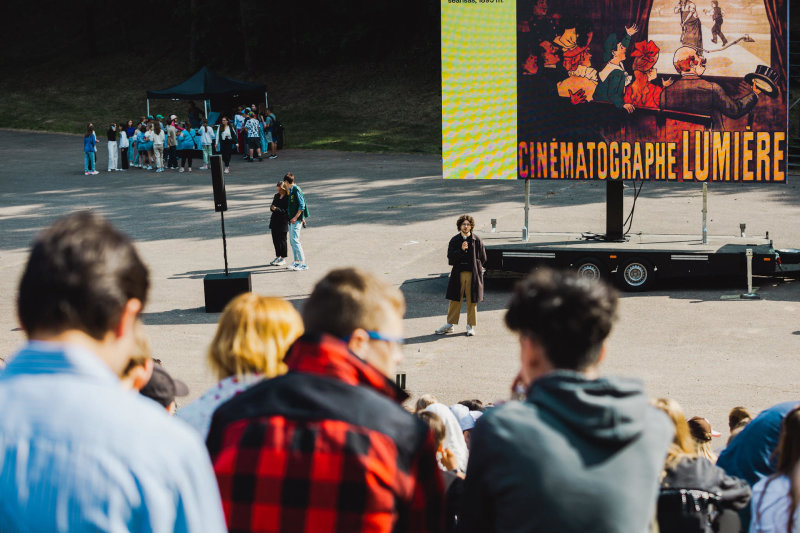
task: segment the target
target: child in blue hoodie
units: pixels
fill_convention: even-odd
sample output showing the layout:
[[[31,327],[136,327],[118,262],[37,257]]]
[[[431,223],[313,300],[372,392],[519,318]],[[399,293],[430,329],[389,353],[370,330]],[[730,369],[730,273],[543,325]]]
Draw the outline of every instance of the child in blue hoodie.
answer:
[[[96,146],[96,139],[93,126],[91,123],[87,126],[87,131],[84,137],[84,175],[91,175],[98,174],[95,168]]]

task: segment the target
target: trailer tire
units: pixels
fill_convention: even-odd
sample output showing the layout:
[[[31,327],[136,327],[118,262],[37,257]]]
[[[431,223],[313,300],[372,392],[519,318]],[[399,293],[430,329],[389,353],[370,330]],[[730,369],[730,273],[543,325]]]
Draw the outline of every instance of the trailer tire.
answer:
[[[580,277],[592,280],[601,280],[604,276],[604,272],[600,262],[594,258],[584,258],[574,263],[576,271]]]
[[[654,269],[652,263],[644,259],[637,258],[633,258],[624,262],[623,266],[618,271],[618,281],[624,290],[632,292],[638,292],[647,290],[652,284],[654,280]]]

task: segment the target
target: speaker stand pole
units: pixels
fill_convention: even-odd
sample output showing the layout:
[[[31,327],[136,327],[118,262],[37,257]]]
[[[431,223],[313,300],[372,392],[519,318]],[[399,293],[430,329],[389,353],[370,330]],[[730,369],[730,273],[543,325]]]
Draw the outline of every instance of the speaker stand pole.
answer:
[[[228,264],[227,251],[226,236],[224,222],[224,212],[220,211],[223,242],[223,248],[225,268],[225,276],[229,276]]]

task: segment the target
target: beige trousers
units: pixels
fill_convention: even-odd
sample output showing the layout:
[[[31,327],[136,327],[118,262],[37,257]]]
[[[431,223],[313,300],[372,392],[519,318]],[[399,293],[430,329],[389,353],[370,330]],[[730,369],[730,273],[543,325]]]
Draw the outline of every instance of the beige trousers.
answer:
[[[467,324],[471,326],[476,326],[477,310],[477,303],[472,301],[471,289],[472,277],[472,272],[462,271],[460,274],[460,286],[459,301],[450,300],[447,317],[447,323],[452,324],[458,324],[461,310],[461,303],[466,295],[467,315]]]

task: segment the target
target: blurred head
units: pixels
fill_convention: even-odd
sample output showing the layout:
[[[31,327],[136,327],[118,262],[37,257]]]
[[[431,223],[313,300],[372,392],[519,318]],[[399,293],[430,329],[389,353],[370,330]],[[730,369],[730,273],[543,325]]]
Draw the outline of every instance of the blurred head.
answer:
[[[396,365],[402,358],[401,346],[403,330],[402,319],[405,310],[405,302],[400,290],[371,273],[355,268],[344,268],[331,271],[317,283],[303,309],[303,318],[308,331],[326,333],[346,341],[350,350],[388,377],[393,377]]]
[[[729,428],[731,432],[738,427],[742,427],[751,420],[752,417],[745,407],[738,406],[731,409],[728,416]]]
[[[434,395],[430,394],[423,394],[417,401],[415,405],[415,412],[418,412],[422,411],[430,405],[437,402],[437,400]]]
[[[149,274],[129,238],[104,219],[89,212],[79,212],[60,219],[41,232],[35,240],[19,285],[17,308],[21,325],[30,339],[40,339],[72,331],[83,333],[95,341],[112,343],[113,361],[106,361],[117,375],[121,374],[133,349],[133,329],[136,316],[145,304],[149,287]]]
[[[238,296],[227,305],[220,317],[217,330],[209,348],[208,357],[210,366],[220,380],[234,375],[261,374],[269,378],[284,374],[287,370],[283,358],[290,346],[303,332],[303,325],[300,315],[290,303],[279,298],[265,297],[252,293],[246,293]]]
[[[422,411],[416,413],[419,418],[428,425],[432,432],[437,450],[441,447],[446,437],[446,427],[443,421],[436,413],[429,411]]]
[[[288,173],[284,176],[283,181],[288,184],[288,185],[290,189],[293,184],[294,186],[295,179],[294,175],[292,173]]]
[[[692,457],[696,455],[695,446],[689,428],[687,421],[679,404],[675,400],[664,398],[660,398],[654,402],[654,406],[660,409],[668,415],[674,426],[675,431],[673,442],[669,448],[665,467],[668,468],[675,465],[682,457]]]
[[[690,433],[695,444],[695,448],[698,455],[705,457],[715,463],[717,458],[711,447],[712,438],[720,434],[713,431],[710,422],[705,418],[696,416],[689,419],[688,422]]]
[[[519,336],[521,351],[521,363],[520,378],[526,387],[534,380],[556,369],[563,369],[585,372],[593,370],[603,356],[605,340],[609,333],[616,318],[617,293],[603,281],[586,279],[571,271],[558,271],[541,267],[518,283],[513,292],[505,318],[506,325]]]

